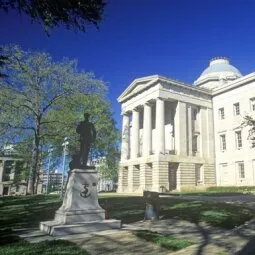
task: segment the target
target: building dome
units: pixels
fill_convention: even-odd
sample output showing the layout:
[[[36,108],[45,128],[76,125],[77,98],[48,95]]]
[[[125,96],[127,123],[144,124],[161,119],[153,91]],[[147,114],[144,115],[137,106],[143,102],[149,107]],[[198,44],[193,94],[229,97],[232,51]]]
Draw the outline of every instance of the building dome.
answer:
[[[200,83],[204,83],[203,81],[214,79],[219,80],[226,80],[224,81],[232,80],[236,79],[242,76],[242,75],[238,69],[232,65],[230,63],[228,59],[224,57],[218,57],[211,60],[210,59],[209,67],[208,67],[204,70],[200,76],[194,83],[194,84],[199,85]]]

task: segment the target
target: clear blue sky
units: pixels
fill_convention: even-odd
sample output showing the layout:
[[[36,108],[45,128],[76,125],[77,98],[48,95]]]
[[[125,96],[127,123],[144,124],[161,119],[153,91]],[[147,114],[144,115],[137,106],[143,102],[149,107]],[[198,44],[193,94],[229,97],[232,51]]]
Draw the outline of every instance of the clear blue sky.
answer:
[[[104,17],[99,31],[92,27],[84,34],[59,28],[51,31],[51,36],[47,37],[42,28],[37,24],[31,24],[30,20],[25,15],[19,16],[15,13],[6,14],[0,11],[0,44],[7,44],[12,43],[21,45],[23,49],[43,50],[51,54],[55,60],[59,60],[63,57],[77,58],[79,62],[79,68],[94,72],[97,78],[101,78],[109,84],[109,97],[112,102],[115,118],[119,128],[121,123],[120,112],[120,105],[115,100],[135,78],[155,74],[159,74],[189,83],[194,81],[208,64],[209,59],[216,56],[227,56],[238,69],[244,74],[253,72],[255,64],[255,1],[251,0],[114,0],[108,0],[108,4],[105,10]]]

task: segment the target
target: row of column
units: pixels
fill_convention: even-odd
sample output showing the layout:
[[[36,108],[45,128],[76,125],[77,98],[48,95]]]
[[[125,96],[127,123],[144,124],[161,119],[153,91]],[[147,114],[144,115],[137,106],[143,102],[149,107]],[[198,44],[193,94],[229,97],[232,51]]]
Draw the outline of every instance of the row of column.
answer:
[[[132,109],[132,118],[131,141],[130,138],[130,119],[128,114],[124,112],[123,116],[122,137],[121,160],[125,160],[129,158],[129,150],[131,158],[137,158],[139,155],[139,149],[140,145],[139,138],[139,117],[140,113],[138,108]],[[158,154],[163,153],[164,155],[165,149],[165,109],[164,100],[160,98],[156,98],[156,137],[155,142],[156,140],[155,149],[156,149],[155,153]],[[147,102],[143,106],[144,110],[143,119],[143,137],[142,156],[149,156],[152,152],[152,103]],[[130,149],[130,143],[131,145],[131,152]]]

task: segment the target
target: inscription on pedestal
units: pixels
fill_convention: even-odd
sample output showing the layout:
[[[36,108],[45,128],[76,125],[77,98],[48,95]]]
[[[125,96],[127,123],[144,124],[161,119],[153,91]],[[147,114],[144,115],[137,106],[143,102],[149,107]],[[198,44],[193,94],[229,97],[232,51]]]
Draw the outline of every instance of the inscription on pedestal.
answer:
[[[91,194],[88,188],[89,186],[89,184],[88,183],[84,183],[83,185],[84,187],[84,191],[80,192],[80,196],[84,198],[86,198],[90,196],[91,196]]]

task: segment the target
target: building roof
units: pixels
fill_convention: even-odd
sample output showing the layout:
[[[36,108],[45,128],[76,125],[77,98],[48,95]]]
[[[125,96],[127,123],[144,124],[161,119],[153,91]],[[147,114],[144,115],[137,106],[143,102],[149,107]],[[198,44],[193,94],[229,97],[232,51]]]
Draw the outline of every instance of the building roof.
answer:
[[[209,90],[184,83],[173,79],[158,75],[151,75],[153,76],[148,76],[140,78],[135,79],[117,99],[119,103],[121,103],[138,93],[152,85],[156,83],[157,82],[164,82],[171,83],[177,86],[199,92],[204,94],[211,95]]]
[[[199,85],[200,82],[206,79],[215,78],[228,80],[229,79],[231,80],[242,77],[242,75],[240,71],[237,68],[230,64],[230,62],[227,58],[223,57],[218,57],[211,60],[210,59],[209,65],[201,74],[199,78],[194,82],[195,84]]]

